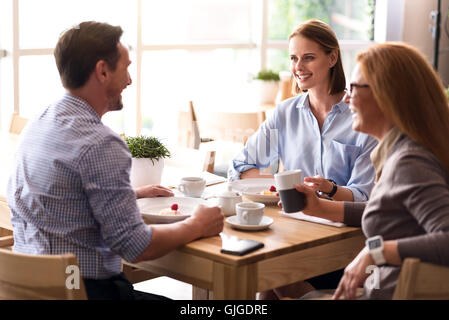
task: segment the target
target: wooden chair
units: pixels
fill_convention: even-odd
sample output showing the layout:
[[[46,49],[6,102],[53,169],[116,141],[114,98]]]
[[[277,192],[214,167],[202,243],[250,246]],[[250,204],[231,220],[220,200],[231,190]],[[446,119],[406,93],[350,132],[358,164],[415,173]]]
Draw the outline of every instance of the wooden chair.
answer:
[[[406,258],[403,263],[396,288],[393,297],[394,300],[406,300],[449,299],[449,267],[422,262],[418,259],[414,258]]]
[[[9,207],[7,203],[2,201],[0,201],[0,236],[3,236],[12,235],[11,215]]]
[[[188,148],[199,149],[201,143],[213,141],[213,139],[209,138],[201,137],[197,118],[193,103],[192,101],[189,101],[189,107],[188,111],[180,111],[178,115],[178,145],[184,146]]]
[[[0,251],[0,299],[15,300],[33,300],[37,299],[54,300],[83,300],[87,298],[83,282],[80,275],[78,289],[69,289],[66,284],[71,284],[69,277],[77,274],[67,267],[79,268],[76,256],[72,254],[54,255],[31,255],[18,253],[2,248]]]
[[[265,111],[259,111],[257,112],[242,113],[228,112],[209,112],[201,115],[199,126],[202,133],[215,140],[230,141],[236,143],[246,144],[247,139],[256,132],[262,123],[266,118]]]
[[[9,132],[13,134],[20,134],[27,124],[28,120],[28,119],[22,117],[17,113],[13,113],[10,124],[10,127]]]
[[[7,203],[0,201],[0,299],[15,300],[45,299],[58,300],[81,300],[87,298],[84,287],[84,282],[79,277],[79,289],[67,289],[66,282],[68,278],[73,272],[66,267],[75,266],[79,272],[79,268],[76,256],[72,254],[54,255],[29,255],[12,252],[11,249],[14,243],[10,219],[10,211]]]
[[[192,148],[198,148],[208,150],[214,150],[219,153],[216,156],[214,173],[218,175],[226,177],[230,159],[235,155],[236,150],[242,148],[238,144],[245,145],[247,140],[252,134],[256,132],[266,117],[265,111],[244,113],[226,112],[206,112],[202,113],[197,117],[193,108],[192,104],[189,112],[182,111],[179,113],[178,130],[178,144]],[[194,128],[193,124],[198,128]]]

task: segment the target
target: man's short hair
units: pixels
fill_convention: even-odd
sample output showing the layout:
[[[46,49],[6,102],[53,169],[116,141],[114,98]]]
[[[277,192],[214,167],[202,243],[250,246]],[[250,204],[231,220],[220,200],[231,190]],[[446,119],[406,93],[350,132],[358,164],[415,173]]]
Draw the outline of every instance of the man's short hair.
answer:
[[[120,57],[118,46],[123,31],[120,26],[113,26],[106,23],[101,23],[93,21],[87,21],[79,24],[66,31],[61,35],[54,51],[54,54],[57,66],[63,86],[68,89],[76,89],[82,87],[87,81],[94,69],[98,61],[104,60],[111,69],[115,70],[118,61]]]

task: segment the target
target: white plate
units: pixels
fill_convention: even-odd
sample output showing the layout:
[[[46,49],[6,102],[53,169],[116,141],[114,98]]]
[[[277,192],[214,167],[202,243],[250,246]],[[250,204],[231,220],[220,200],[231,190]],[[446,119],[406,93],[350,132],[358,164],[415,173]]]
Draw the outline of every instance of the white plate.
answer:
[[[207,201],[200,198],[178,197],[157,197],[155,198],[143,198],[137,200],[137,204],[142,215],[147,219],[144,219],[150,223],[170,223],[180,221],[190,216],[193,212],[197,205],[202,204],[208,206],[209,203]],[[174,203],[178,204],[178,210],[182,213],[179,215],[164,215],[160,214],[161,209],[170,208],[172,204],[176,204]]]
[[[275,185],[274,179],[256,178],[252,178],[250,179],[245,179],[232,181],[231,184],[233,191],[237,191],[242,193],[245,197],[252,201],[259,202],[267,204],[271,204],[279,202],[279,196],[273,195],[264,195],[259,193],[263,191],[271,189],[269,188]]]
[[[265,216],[264,215],[261,221],[258,225],[244,225],[239,223],[237,216],[231,216],[225,219],[225,221],[231,225],[234,228],[243,230],[256,231],[267,229],[274,221],[272,218]]]

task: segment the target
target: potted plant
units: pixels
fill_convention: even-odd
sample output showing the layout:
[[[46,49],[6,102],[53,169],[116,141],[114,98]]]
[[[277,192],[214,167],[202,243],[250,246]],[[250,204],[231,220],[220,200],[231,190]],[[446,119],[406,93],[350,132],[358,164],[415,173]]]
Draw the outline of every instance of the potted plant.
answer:
[[[160,184],[164,165],[164,158],[170,157],[170,152],[161,141],[154,137],[143,136],[131,137],[124,136],[125,141],[127,144],[132,156],[132,164],[130,176],[131,185],[135,188],[150,184]]]
[[[279,89],[279,83],[280,79],[279,74],[274,72],[271,70],[260,70],[257,75],[253,77],[253,82],[255,86],[256,93],[258,97],[260,104],[275,104],[276,99]]]

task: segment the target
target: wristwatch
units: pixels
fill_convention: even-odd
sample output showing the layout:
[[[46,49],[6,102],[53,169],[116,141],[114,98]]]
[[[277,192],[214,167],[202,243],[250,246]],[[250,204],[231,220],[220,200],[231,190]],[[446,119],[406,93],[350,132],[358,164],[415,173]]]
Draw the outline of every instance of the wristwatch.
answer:
[[[329,197],[333,197],[337,191],[338,186],[336,182],[335,181],[331,179],[326,179],[330,182],[331,182],[333,186],[332,190],[328,193],[321,191],[321,193],[325,194]]]
[[[366,240],[366,245],[373,260],[376,265],[382,265],[386,263],[386,260],[383,253],[384,245],[382,236],[378,235],[378,236],[371,237]]]

